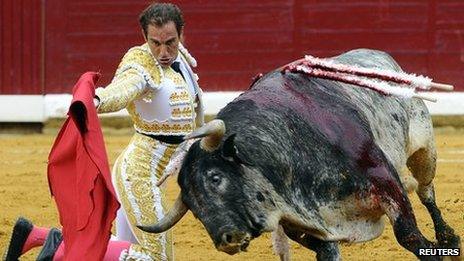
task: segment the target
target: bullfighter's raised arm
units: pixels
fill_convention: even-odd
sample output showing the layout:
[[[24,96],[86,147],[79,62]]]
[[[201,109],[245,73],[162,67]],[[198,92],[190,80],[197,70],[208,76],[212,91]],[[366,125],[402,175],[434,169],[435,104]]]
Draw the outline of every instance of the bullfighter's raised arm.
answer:
[[[101,113],[118,111],[126,107],[132,101],[140,97],[146,93],[148,89],[146,81],[143,76],[138,73],[135,69],[131,69],[122,73],[119,77],[115,77],[115,79],[108,86],[104,88],[100,88],[96,89],[96,96],[98,101],[97,108],[98,112]]]

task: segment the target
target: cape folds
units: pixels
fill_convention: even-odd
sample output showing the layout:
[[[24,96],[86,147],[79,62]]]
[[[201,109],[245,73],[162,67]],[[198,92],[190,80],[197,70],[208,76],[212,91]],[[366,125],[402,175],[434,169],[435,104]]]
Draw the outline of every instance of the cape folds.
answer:
[[[93,99],[95,92],[95,85],[100,75],[93,72],[88,72],[82,75],[73,89],[73,98],[68,112],[68,116],[56,139],[49,155],[48,168],[48,178],[50,190],[56,202],[60,217],[60,222],[63,227],[63,234],[65,246],[65,260],[102,260],[104,256],[111,233],[111,226],[119,206],[111,180],[111,176],[101,128],[96,109],[93,103]]]

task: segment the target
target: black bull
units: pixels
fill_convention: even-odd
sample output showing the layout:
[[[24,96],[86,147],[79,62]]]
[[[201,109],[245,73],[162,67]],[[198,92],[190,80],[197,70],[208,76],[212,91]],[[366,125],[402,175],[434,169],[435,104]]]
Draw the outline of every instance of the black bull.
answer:
[[[339,257],[338,241],[359,242],[377,238],[383,231],[383,214],[390,219],[398,243],[418,256],[420,248],[441,247],[459,247],[460,239],[443,219],[436,205],[433,184],[436,165],[436,153],[430,116],[422,100],[388,97],[371,90],[334,81],[312,78],[302,74],[274,71],[259,79],[253,86],[220,111],[215,121],[194,133],[189,137],[203,137],[201,141],[193,144],[185,157],[178,177],[181,193],[173,208],[157,225],[140,228],[150,232],[161,232],[170,228],[190,209],[203,224],[219,250],[232,254],[245,250],[251,240],[262,233],[275,230],[280,223],[288,237],[315,251],[319,259],[335,259]],[[417,182],[417,194],[430,213],[435,227],[437,243],[430,242],[419,232],[407,193],[401,170],[407,166]],[[354,50],[334,58],[339,62],[373,69],[402,70],[390,56],[382,52],[370,50]]]

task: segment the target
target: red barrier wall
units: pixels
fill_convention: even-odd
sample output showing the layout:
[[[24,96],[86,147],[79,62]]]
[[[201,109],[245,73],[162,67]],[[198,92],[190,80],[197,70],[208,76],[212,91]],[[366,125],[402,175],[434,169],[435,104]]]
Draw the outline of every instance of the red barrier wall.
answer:
[[[42,93],[43,89],[42,78],[43,69],[42,62],[42,5],[41,1],[17,0],[0,0],[0,94],[33,94]]]
[[[372,48],[384,50],[391,54],[406,71],[427,75],[437,81],[454,84],[457,90],[464,91],[464,80],[461,76],[464,70],[464,2],[459,0],[405,0],[401,1],[383,0],[320,1],[316,0],[230,0],[226,1],[191,0],[187,1],[173,1],[183,9],[186,22],[185,41],[186,45],[199,62],[200,85],[207,91],[228,90],[243,90],[248,87],[251,77],[260,72],[266,72],[309,53],[321,57],[332,56],[354,48]],[[0,89],[1,94],[16,93],[59,93],[68,92],[80,74],[88,70],[100,71],[103,75],[101,85],[107,84],[111,79],[121,57],[129,47],[144,42],[138,24],[138,14],[150,1],[135,0],[131,1],[101,0],[50,0],[34,1],[2,0],[1,76]],[[42,4],[43,42],[40,46],[41,27],[34,23],[31,27],[27,25],[41,17],[39,8],[26,9],[17,7],[17,3],[34,2],[34,6]],[[17,21],[22,21],[22,26],[17,25]]]

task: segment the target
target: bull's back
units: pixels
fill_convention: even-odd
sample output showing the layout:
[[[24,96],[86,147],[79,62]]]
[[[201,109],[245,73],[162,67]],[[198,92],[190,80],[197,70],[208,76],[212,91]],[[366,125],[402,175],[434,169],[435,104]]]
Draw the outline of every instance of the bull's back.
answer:
[[[299,73],[288,73],[272,72],[255,84],[252,89],[239,98],[243,100],[249,99],[256,103],[258,107],[268,110],[277,111],[284,116],[283,123],[289,117],[297,117],[315,127],[331,142],[335,144],[342,143],[346,140],[362,140],[371,135],[388,151],[392,148],[402,148],[406,147],[409,118],[409,110],[412,106],[410,100],[386,96],[372,90],[354,85],[345,84],[340,82],[315,78]],[[361,67],[394,70],[402,70],[388,54],[372,50],[361,49],[348,52],[334,58],[341,63],[355,65]]]
[[[321,131],[331,142],[343,144],[346,140],[358,142],[372,135],[374,140],[398,171],[405,165],[410,147],[409,133],[411,124],[415,125],[416,129],[427,131],[431,124],[430,116],[424,103],[418,99],[407,99],[384,95],[372,90],[354,85],[345,84],[340,82],[315,78],[300,74],[273,72],[257,83],[249,94],[245,95],[256,102],[259,106],[281,110],[284,115],[288,105],[294,113],[306,121],[319,126]],[[401,71],[400,66],[387,54],[380,51],[364,49],[357,49],[333,58],[341,63],[355,65],[361,67],[397,71]],[[346,149],[351,149],[351,141]],[[412,145],[417,147],[423,144]]]

